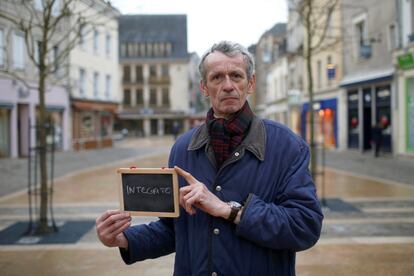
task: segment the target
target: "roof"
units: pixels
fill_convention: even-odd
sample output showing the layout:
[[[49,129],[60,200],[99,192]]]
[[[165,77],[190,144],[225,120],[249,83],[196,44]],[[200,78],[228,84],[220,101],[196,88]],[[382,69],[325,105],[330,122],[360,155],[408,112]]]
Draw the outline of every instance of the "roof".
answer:
[[[147,15],[124,15],[119,17],[119,43],[121,44],[127,42],[143,42],[147,43],[164,42],[170,42],[172,46],[172,52],[170,58],[188,58],[187,45],[187,19],[186,15]]]

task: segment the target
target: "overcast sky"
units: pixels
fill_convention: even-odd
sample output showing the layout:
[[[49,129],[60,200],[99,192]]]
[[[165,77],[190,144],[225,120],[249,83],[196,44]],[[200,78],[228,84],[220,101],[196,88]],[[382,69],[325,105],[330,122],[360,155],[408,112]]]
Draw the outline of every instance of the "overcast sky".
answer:
[[[214,43],[221,40],[228,40],[238,42],[247,47],[257,42],[261,35],[275,24],[279,22],[287,22],[287,9],[285,0],[111,0],[111,3],[123,14],[187,14],[188,52],[196,52],[201,55]]]

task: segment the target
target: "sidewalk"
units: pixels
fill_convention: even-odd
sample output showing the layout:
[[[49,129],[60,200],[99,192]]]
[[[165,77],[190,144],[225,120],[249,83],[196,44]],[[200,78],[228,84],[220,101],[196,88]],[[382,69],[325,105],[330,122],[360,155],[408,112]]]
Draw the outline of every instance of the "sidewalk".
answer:
[[[102,149],[75,152],[77,151],[55,152],[55,165],[54,172],[55,180],[70,173],[91,170],[98,166],[104,165],[123,160],[133,159],[142,156],[155,154],[168,153],[173,143],[173,137],[151,137],[151,139],[128,139],[115,143],[114,147]],[[6,158],[0,160],[0,197],[19,191],[23,189],[27,189],[28,181],[28,158]],[[48,171],[50,169],[48,162]]]
[[[384,180],[394,181],[394,182],[414,185],[414,158],[388,155],[380,155],[380,157],[375,158],[372,152],[367,152],[363,153],[356,151],[342,151],[326,150],[326,167],[340,170],[355,174],[356,175]]]

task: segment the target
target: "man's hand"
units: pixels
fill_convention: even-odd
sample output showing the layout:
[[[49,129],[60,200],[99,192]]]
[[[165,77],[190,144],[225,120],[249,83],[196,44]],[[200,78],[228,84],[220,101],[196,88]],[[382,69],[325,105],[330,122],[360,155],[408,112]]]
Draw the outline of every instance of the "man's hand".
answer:
[[[125,212],[117,210],[108,210],[96,219],[96,229],[99,240],[107,247],[119,247],[127,249],[128,247],[128,242],[123,232],[127,228],[131,225],[131,218],[128,212]]]
[[[184,178],[189,185],[184,187],[180,188],[180,203],[183,208],[191,215],[196,213],[195,207],[213,216],[226,218],[230,215],[231,209],[229,205],[222,201],[215,195],[211,192],[208,189],[204,184],[200,182],[189,173],[180,168],[176,166],[174,168],[178,174]]]

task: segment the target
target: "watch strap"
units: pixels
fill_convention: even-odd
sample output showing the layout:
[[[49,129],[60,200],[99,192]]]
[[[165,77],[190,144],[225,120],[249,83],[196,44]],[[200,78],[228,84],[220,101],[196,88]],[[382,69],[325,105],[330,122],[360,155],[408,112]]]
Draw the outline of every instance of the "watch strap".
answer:
[[[241,210],[242,206],[240,205],[241,206],[236,206],[232,204],[229,204],[231,209],[231,211],[229,217],[226,219],[230,222],[234,222],[234,221],[236,218],[239,211]]]

